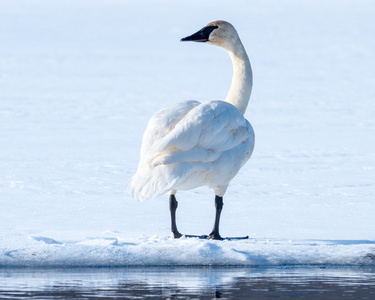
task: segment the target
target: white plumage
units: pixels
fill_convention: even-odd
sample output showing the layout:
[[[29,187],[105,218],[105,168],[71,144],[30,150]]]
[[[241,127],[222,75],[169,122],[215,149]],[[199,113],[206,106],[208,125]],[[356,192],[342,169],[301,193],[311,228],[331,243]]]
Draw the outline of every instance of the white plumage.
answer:
[[[229,54],[232,60],[234,70],[231,88],[225,101],[211,101],[203,103],[196,101],[185,101],[161,110],[153,116],[149,122],[143,137],[140,160],[136,174],[128,181],[128,189],[132,196],[139,200],[146,200],[167,193],[174,196],[177,190],[187,190],[202,186],[207,186],[213,189],[216,196],[223,197],[229,183],[251,156],[254,146],[254,132],[252,126],[243,116],[249,100],[252,86],[252,73],[249,60],[235,29],[232,25],[224,21],[216,21],[209,24],[200,31],[182,40],[189,40],[209,43],[223,47]],[[175,238],[180,236],[175,226],[176,233]],[[217,229],[217,234],[216,238],[220,236]],[[172,218],[172,232],[173,228],[173,216]]]
[[[186,101],[162,110],[152,117],[144,134],[141,153],[141,158],[137,172],[130,181],[129,185],[131,193],[136,199],[143,200],[158,196],[172,190],[184,190],[191,189],[201,186],[208,186],[214,190],[216,195],[223,196],[228,184],[251,155],[254,144],[254,134],[251,125],[233,105],[223,101],[212,101],[201,104],[196,101]]]

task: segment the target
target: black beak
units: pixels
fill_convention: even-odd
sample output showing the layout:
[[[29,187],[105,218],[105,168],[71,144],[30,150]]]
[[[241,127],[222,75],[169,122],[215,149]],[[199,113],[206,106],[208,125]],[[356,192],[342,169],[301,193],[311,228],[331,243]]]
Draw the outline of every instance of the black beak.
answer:
[[[181,41],[189,41],[202,42],[206,42],[209,40],[209,36],[213,30],[217,29],[219,27],[217,26],[208,26],[203,28],[197,32],[191,35],[181,39]]]

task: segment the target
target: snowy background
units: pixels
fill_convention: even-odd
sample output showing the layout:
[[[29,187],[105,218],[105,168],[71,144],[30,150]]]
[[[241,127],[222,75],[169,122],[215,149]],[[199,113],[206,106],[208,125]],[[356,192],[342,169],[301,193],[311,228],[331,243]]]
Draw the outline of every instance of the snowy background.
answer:
[[[0,0],[0,265],[93,265],[196,264],[269,265],[288,264],[375,264],[375,21],[375,4],[371,1],[299,1],[295,0],[269,1],[157,1],[21,1]],[[189,239],[174,240],[170,238],[168,196],[138,203],[125,192],[125,183],[136,170],[142,135],[149,118],[158,110],[179,101],[190,99],[202,101],[225,98],[232,76],[232,67],[228,55],[220,48],[194,43],[179,43],[180,38],[191,34],[217,18],[227,20],[237,28],[252,63],[254,74],[254,89],[246,114],[256,132],[256,144],[252,158],[232,182],[224,198],[221,228],[222,236],[250,235],[251,240],[226,242]],[[209,234],[214,218],[214,195],[208,188],[178,193],[177,222],[180,232],[190,234]]]

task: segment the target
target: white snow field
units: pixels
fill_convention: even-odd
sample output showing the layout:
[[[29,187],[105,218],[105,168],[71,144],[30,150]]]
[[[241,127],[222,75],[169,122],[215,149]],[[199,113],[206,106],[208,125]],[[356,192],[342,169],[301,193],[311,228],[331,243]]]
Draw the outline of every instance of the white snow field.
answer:
[[[151,265],[375,265],[375,21],[375,2],[371,0],[350,1],[334,0],[303,1],[291,0],[269,1],[129,1],[113,0],[21,1],[0,0],[0,266],[128,266]],[[218,19],[228,20],[237,28],[253,66],[254,86],[246,116],[255,129],[256,140],[253,156],[231,183],[225,196],[220,231],[223,236],[249,235],[251,239],[240,241],[213,241],[182,238],[178,240],[171,239],[168,195],[141,203],[133,200],[125,190],[126,182],[136,171],[142,135],[149,118],[160,109],[179,101],[192,99],[200,101],[224,99],[229,88],[232,74],[231,61],[223,49],[198,43],[180,43],[179,39],[197,31],[209,22]],[[209,234],[214,220],[214,194],[207,187],[178,193],[177,225],[183,234]]]

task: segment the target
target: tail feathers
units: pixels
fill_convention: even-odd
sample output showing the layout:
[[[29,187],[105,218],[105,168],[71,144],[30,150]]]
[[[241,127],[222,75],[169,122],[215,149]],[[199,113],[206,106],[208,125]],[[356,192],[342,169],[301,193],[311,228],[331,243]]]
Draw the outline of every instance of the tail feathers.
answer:
[[[171,190],[172,190],[178,180],[176,177],[168,176],[168,170],[162,165],[155,167],[151,167],[147,165],[137,170],[136,174],[131,178],[127,184],[127,189],[134,199],[141,201],[147,200],[161,195],[166,193]]]

